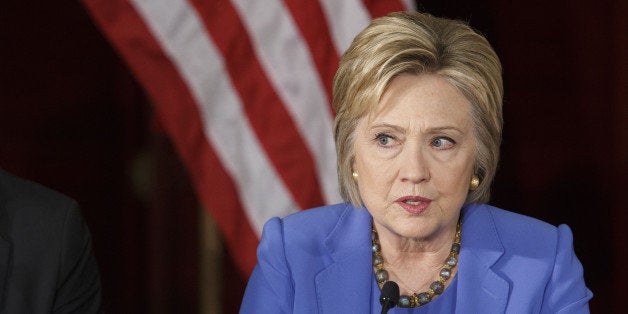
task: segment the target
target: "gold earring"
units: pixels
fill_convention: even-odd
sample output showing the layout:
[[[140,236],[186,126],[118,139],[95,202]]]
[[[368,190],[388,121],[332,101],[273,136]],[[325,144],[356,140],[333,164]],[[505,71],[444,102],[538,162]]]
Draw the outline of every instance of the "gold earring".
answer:
[[[473,191],[474,190],[478,188],[480,184],[480,180],[478,176],[474,174],[470,182],[470,187],[469,189]]]
[[[353,172],[352,175],[355,181],[356,179],[357,181],[358,175],[358,173],[357,172]]]

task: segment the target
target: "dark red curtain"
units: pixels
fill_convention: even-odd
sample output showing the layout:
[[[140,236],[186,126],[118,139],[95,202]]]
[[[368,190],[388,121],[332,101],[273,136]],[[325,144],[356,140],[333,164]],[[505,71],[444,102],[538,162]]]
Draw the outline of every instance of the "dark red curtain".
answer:
[[[18,1],[9,1],[3,5],[0,30],[2,46],[0,61],[0,166],[13,173],[41,183],[77,199],[92,233],[96,255],[101,271],[105,309],[108,313],[195,313],[198,308],[198,258],[199,254],[198,213],[199,208],[185,172],[167,140],[153,121],[149,102],[131,74],[103,37],[79,2],[71,1],[31,3]]]
[[[0,167],[51,187],[78,199],[93,234],[96,252],[102,274],[106,309],[111,313],[128,312],[157,313],[181,312],[192,313],[199,309],[199,256],[198,205],[183,167],[152,117],[150,104],[133,77],[94,25],[78,2],[38,3],[10,1],[0,14],[0,143]],[[585,268],[585,279],[595,295],[590,307],[594,313],[627,312],[622,296],[627,291],[628,273],[625,267],[628,217],[627,208],[622,198],[628,188],[628,82],[627,31],[628,11],[625,1],[606,0],[585,3],[562,0],[517,2],[485,0],[465,3],[458,1],[421,1],[419,7],[436,15],[464,19],[487,36],[503,61],[505,87],[505,126],[501,166],[494,186],[493,203],[507,209],[540,218],[555,224],[568,223],[575,233],[575,248]],[[226,255],[221,280],[214,282],[223,288],[224,313],[236,313],[245,282],[236,272]]]
[[[510,1],[489,0],[477,2],[445,1],[419,1],[424,9],[433,14],[463,19],[486,35],[495,48],[503,64],[505,90],[504,111],[505,125],[500,168],[494,184],[492,203],[503,208],[542,219],[554,224],[568,223],[574,232],[575,249],[585,269],[585,281],[594,294],[591,306],[592,313],[620,313],[628,310],[621,297],[628,289],[628,275],[622,262],[626,259],[625,243],[627,239],[625,227],[628,222],[627,207],[621,196],[628,191],[628,100],[626,96],[628,65],[628,9],[625,1]]]

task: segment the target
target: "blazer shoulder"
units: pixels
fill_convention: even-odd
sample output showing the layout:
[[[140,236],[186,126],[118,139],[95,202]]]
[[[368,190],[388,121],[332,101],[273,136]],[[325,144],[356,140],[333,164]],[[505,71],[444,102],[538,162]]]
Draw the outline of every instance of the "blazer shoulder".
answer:
[[[483,204],[474,204],[470,207],[475,211],[484,211],[489,214],[493,221],[499,229],[503,229],[516,231],[520,231],[523,229],[528,231],[544,232],[548,232],[552,233],[556,231],[557,227],[553,225],[536,218],[513,212],[489,205]]]
[[[346,251],[338,248],[353,247],[362,234],[353,229],[357,228],[367,230],[365,226],[370,220],[368,212],[362,209],[356,208],[349,204],[342,203],[304,210],[290,215],[282,219],[276,217],[271,219],[265,224],[258,250],[258,258],[269,254],[276,254],[278,250],[284,252],[288,261],[299,261],[302,265],[301,260],[316,256],[322,259],[315,261],[311,259],[307,262],[324,262],[328,261],[327,257],[338,249],[342,252]]]
[[[470,208],[472,212],[467,215],[473,223],[477,218],[487,216],[492,228],[484,228],[487,229],[494,229],[499,239],[504,247],[507,251],[517,251],[524,253],[538,254],[544,252],[551,255],[555,253],[557,243],[559,234],[559,230],[556,226],[535,218],[488,205],[479,205],[475,204]]]
[[[323,237],[331,231],[342,216],[350,214],[350,210],[356,210],[350,204],[342,203],[330,205],[304,210],[290,215],[282,219],[283,223],[284,232],[291,235],[298,234],[303,234],[318,238]]]
[[[510,287],[507,312],[574,313],[588,313],[588,301],[591,297],[591,292],[585,287],[582,267],[573,250],[573,242],[571,230],[565,225],[555,226],[535,218],[508,211],[487,205],[473,204],[465,207],[463,229],[467,223],[469,236],[476,240],[471,245],[481,258],[488,256],[495,257],[498,250],[499,258],[492,259],[491,268],[497,269],[500,276],[506,277],[510,283]]]
[[[326,255],[325,240],[347,207],[343,203],[304,210],[287,216],[283,218],[273,217],[264,224],[260,242],[257,248],[258,265],[255,269],[259,272],[264,273],[266,277],[276,277],[273,281],[280,282],[284,277],[289,278],[294,276],[294,270],[306,271],[310,268],[316,268],[321,261],[311,257],[316,256],[320,257]],[[317,266],[309,265],[314,262]]]

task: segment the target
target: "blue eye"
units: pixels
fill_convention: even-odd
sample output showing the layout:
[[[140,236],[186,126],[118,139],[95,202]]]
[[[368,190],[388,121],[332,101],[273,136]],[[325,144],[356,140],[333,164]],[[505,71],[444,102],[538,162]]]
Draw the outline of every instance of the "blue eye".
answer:
[[[384,133],[378,133],[375,138],[378,143],[379,144],[383,146],[387,146],[391,145],[393,140],[392,136],[389,135]]]
[[[432,146],[436,148],[441,150],[448,149],[454,146],[455,142],[454,140],[448,137],[437,137],[439,138],[435,138],[432,142]]]

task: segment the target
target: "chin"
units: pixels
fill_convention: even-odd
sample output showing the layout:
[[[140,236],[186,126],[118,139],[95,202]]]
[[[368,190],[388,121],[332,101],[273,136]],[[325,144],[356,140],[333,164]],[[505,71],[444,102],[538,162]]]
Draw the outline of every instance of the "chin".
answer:
[[[400,236],[407,238],[414,238],[418,239],[427,238],[433,233],[433,227],[429,224],[404,223],[404,224],[398,225],[394,227],[393,231]]]

